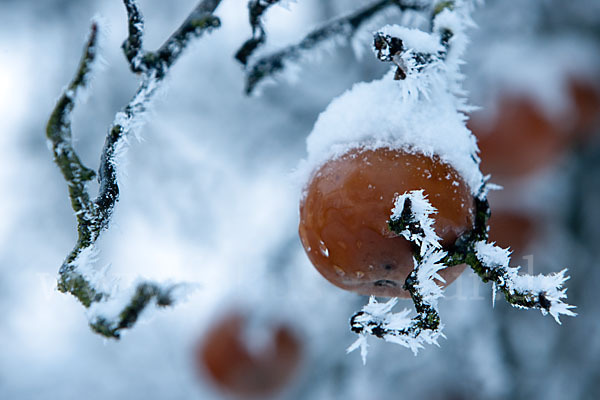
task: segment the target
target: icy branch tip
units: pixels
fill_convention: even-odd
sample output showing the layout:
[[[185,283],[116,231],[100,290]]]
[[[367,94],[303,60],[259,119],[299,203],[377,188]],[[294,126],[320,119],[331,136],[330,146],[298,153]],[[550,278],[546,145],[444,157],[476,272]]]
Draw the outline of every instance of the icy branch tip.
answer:
[[[575,316],[578,315],[571,310],[576,307],[568,304],[563,301],[567,296],[564,284],[570,277],[566,275],[567,269],[548,275],[519,275],[519,267],[509,267],[510,251],[499,247],[494,244],[481,241],[475,244],[475,254],[480,265],[472,265],[473,269],[483,278],[492,281],[494,294],[498,291],[502,291],[509,303],[515,307],[524,308],[539,308],[543,315],[549,314],[560,324],[560,315]]]
[[[353,344],[347,348],[347,354],[360,348],[363,364],[365,364],[368,353],[368,336],[374,336],[408,348],[417,356],[419,349],[423,348],[425,343],[438,345],[438,339],[443,336],[441,323],[436,329],[427,329],[422,326],[420,316],[409,318],[410,311],[406,309],[394,314],[391,309],[397,304],[398,298],[393,298],[384,303],[379,303],[372,295],[368,304],[363,307],[361,311],[354,314],[350,321],[351,330],[359,336]]]

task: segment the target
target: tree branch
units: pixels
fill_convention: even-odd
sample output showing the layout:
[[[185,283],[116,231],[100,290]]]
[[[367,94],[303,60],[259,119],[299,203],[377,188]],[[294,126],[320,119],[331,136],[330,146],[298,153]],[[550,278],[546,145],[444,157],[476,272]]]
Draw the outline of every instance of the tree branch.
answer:
[[[460,237],[443,261],[448,266],[463,264],[469,265],[478,276],[485,282],[492,282],[494,299],[497,291],[501,291],[508,303],[518,308],[539,309],[544,315],[550,313],[560,325],[560,314],[571,316],[577,315],[569,310],[575,307],[564,303],[562,299],[566,298],[566,290],[562,287],[569,277],[565,275],[566,269],[556,274],[531,276],[527,275],[518,275],[519,267],[510,267],[510,251],[488,243],[488,231],[487,224],[490,214],[489,206],[485,197],[476,197],[475,202],[476,219],[473,230]]]
[[[410,293],[417,315],[412,318],[408,317],[410,311],[406,309],[394,315],[391,311],[398,299],[393,299],[382,305],[376,302],[373,296],[364,308],[353,315],[350,321],[351,330],[360,336],[348,349],[348,353],[360,347],[363,362],[366,362],[367,348],[367,336],[370,335],[408,347],[416,354],[424,343],[436,344],[439,337],[443,335],[436,303],[442,295],[442,290],[434,280],[445,282],[438,272],[447,267],[440,261],[445,258],[446,252],[441,250],[440,239],[433,229],[433,221],[429,216],[436,212],[426,198],[423,190],[406,193],[396,199],[389,224],[394,232],[410,241],[413,245],[414,261],[414,269],[405,280],[404,289]]]
[[[395,6],[404,11],[409,9],[414,10],[423,10],[427,8],[416,2],[411,2],[400,0],[380,0],[352,14],[332,20],[323,26],[310,33],[298,43],[290,46],[271,54],[258,59],[248,70],[246,77],[246,86],[245,90],[247,94],[252,93],[256,87],[262,80],[284,70],[286,62],[298,60],[304,52],[312,49],[326,40],[336,36],[351,38],[361,26],[372,17],[379,12],[390,6]]]
[[[73,209],[77,217],[78,241],[59,269],[58,290],[75,296],[87,309],[96,304],[114,301],[114,296],[99,289],[92,266],[96,255],[95,244],[100,234],[109,224],[119,193],[117,178],[118,157],[125,145],[125,140],[136,126],[164,77],[192,39],[219,26],[219,19],[212,14],[221,0],[202,0],[181,25],[156,52],[143,51],[143,17],[134,0],[124,0],[129,22],[129,35],[122,48],[132,71],[143,75],[136,93],[127,105],[116,115],[115,120],[107,135],[101,155],[98,177],[100,187],[98,195],[92,202],[86,185],[96,174],[82,164],[73,147],[70,121],[77,91],[86,85],[97,50],[97,38],[98,24],[92,23],[92,30],[74,79],[60,98],[48,122],[46,134],[52,145],[54,159],[66,180]],[[175,300],[172,296],[173,289],[180,285],[160,285],[149,281],[138,284],[131,301],[124,306],[124,311],[112,319],[99,315],[90,316],[92,330],[107,337],[118,338],[120,330],[131,327],[145,307],[154,299],[159,306],[171,305]]]
[[[268,8],[280,1],[281,0],[251,0],[248,2],[249,20],[252,30],[252,37],[245,42],[236,53],[235,58],[244,65],[247,65],[248,59],[256,49],[266,41],[266,33],[262,21],[262,16]]]
[[[95,177],[94,171],[88,168],[82,163],[74,149],[71,128],[71,115],[78,92],[87,86],[92,67],[97,55],[98,26],[95,21],[91,27],[91,31],[74,78],[57,102],[56,106],[49,119],[46,129],[46,136],[51,144],[55,162],[60,169],[67,183],[72,206],[77,218],[79,227],[91,223],[94,212],[93,204],[90,199],[85,185]],[[79,241],[88,241],[83,230],[79,230]]]
[[[128,29],[129,35],[122,45],[123,50],[133,72],[137,73],[154,71],[158,79],[162,79],[171,66],[186,47],[191,39],[201,36],[205,31],[220,27],[220,19],[212,14],[222,0],[204,0],[199,3],[180,26],[165,42],[157,51],[143,51],[143,37],[144,23],[142,14],[135,0],[124,0],[128,18]]]
[[[360,348],[364,363],[367,355],[367,336],[373,336],[408,347],[415,353],[426,343],[437,343],[437,339],[442,335],[442,327],[437,309],[437,301],[442,295],[442,290],[434,280],[445,282],[438,273],[442,269],[466,263],[486,282],[493,282],[494,301],[496,291],[501,291],[510,304],[519,308],[537,308],[544,314],[551,314],[560,325],[559,315],[575,316],[571,306],[563,302],[566,297],[566,289],[562,287],[568,278],[565,270],[555,274],[531,276],[518,274],[519,268],[509,267],[510,251],[488,243],[488,232],[487,223],[490,213],[486,196],[487,190],[485,182],[475,200],[475,220],[473,229],[459,238],[449,251],[441,250],[440,239],[433,230],[434,220],[429,216],[436,212],[426,198],[422,190],[405,193],[397,198],[388,224],[391,231],[413,243],[414,269],[405,281],[404,288],[410,293],[417,315],[409,320],[408,309],[396,314],[390,312],[398,300],[394,299],[384,304],[377,303],[373,297],[361,311],[354,314],[350,321],[351,330],[360,336],[349,348],[349,352]]]
[[[96,332],[106,337],[119,338],[121,330],[130,328],[134,325],[142,311],[154,300],[159,307],[164,307],[172,305],[174,301],[172,292],[179,286],[175,285],[164,287],[152,282],[143,282],[136,286],[133,296],[130,301],[119,315],[117,321],[112,320],[103,316],[98,316],[90,322],[90,327]]]

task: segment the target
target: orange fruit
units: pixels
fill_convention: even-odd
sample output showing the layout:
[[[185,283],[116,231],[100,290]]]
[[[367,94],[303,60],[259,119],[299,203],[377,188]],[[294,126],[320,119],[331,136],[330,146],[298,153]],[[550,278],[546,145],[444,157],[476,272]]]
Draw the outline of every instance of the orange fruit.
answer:
[[[423,189],[429,200],[436,209],[434,229],[442,241],[442,246],[451,246],[460,235],[472,229],[474,208],[473,197],[467,185],[454,168],[440,160],[437,156],[431,157],[398,149],[378,148],[374,149],[354,149],[339,157],[328,161],[317,170],[306,187],[306,193],[300,205],[299,235],[309,258],[316,268],[325,278],[338,287],[361,294],[394,297],[409,297],[409,293],[403,289],[405,279],[413,269],[412,250],[410,242],[390,231],[387,225],[396,195],[409,191]],[[448,285],[461,274],[465,266],[459,265],[441,271],[441,275]]]

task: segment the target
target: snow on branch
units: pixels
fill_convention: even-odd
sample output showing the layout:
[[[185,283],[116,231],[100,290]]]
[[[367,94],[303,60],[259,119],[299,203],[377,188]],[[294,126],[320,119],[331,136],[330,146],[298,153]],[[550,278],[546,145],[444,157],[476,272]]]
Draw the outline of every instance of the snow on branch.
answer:
[[[562,302],[567,297],[566,290],[563,285],[570,278],[566,274],[566,269],[550,275],[518,275],[519,267],[509,267],[510,255],[509,250],[501,248],[492,243],[480,241],[475,243],[474,249],[477,260],[471,260],[470,264],[474,271],[481,277],[484,282],[492,281],[494,302],[497,290],[503,292],[507,301],[515,307],[524,308],[538,308],[545,316],[548,312],[560,325],[560,315],[573,316],[578,315],[570,310],[576,307]]]
[[[440,239],[433,229],[433,220],[429,217],[436,211],[425,197],[422,189],[405,193],[397,198],[388,224],[394,232],[405,237],[415,245],[414,269],[406,279],[404,287],[410,294],[417,313],[415,317],[409,318],[410,311],[405,309],[399,313],[392,313],[392,309],[397,302],[396,297],[385,303],[379,303],[372,297],[367,305],[360,311],[353,315],[350,322],[351,330],[360,336],[348,349],[348,353],[360,347],[363,361],[365,364],[368,344],[367,339],[369,334],[390,342],[396,343],[411,349],[415,355],[424,344],[438,344],[437,339],[443,335],[439,315],[436,308],[438,299],[443,296],[442,290],[435,281],[445,282],[438,272],[447,267],[441,262],[446,256],[446,252],[441,250]]]
[[[266,33],[262,21],[262,16],[268,8],[277,3],[281,0],[250,0],[248,3],[249,21],[252,29],[252,37],[247,40],[236,53],[235,58],[244,65],[247,65],[248,59],[256,49],[266,41]]]
[[[117,176],[120,158],[124,153],[128,137],[143,123],[142,118],[159,86],[172,64],[176,61],[191,39],[220,25],[219,20],[212,14],[221,0],[202,0],[169,39],[155,52],[143,51],[143,18],[134,0],[124,0],[129,22],[129,35],[122,48],[133,72],[141,73],[141,81],[137,91],[128,104],[118,113],[108,132],[102,152],[98,171],[99,191],[97,197],[92,200],[87,185],[96,175],[92,170],[84,166],[74,149],[71,131],[71,117],[78,92],[86,87],[97,53],[98,23],[94,22],[80,63],[73,80],[59,99],[48,121],[46,133],[52,149],[55,162],[60,169],[67,184],[70,200],[77,219],[78,239],[73,249],[66,258],[59,271],[58,289],[62,292],[72,294],[87,308],[92,329],[106,337],[119,338],[121,330],[132,326],[146,306],[154,300],[158,306],[172,305],[176,299],[173,291],[183,285],[139,282],[129,297],[125,298],[106,289],[101,274],[94,267],[96,250],[95,244],[102,231],[107,228],[119,195]],[[121,309],[109,318],[100,311]]]
[[[414,269],[405,281],[404,288],[410,293],[417,315],[411,318],[407,309],[393,314],[392,309],[398,301],[395,297],[386,303],[379,303],[372,297],[367,305],[353,316],[350,322],[351,330],[360,336],[348,349],[348,353],[359,348],[365,363],[368,348],[367,337],[374,336],[410,348],[415,354],[426,343],[438,344],[437,340],[443,333],[439,315],[436,308],[438,299],[444,295],[442,289],[435,281],[445,282],[438,272],[442,269],[466,263],[486,282],[493,281],[493,296],[498,291],[503,292],[507,301],[517,308],[538,308],[545,315],[549,313],[560,324],[559,315],[576,316],[571,305],[563,303],[567,296],[563,285],[570,278],[566,275],[566,269],[549,275],[518,275],[519,268],[509,267],[510,251],[487,242],[487,223],[490,213],[485,194],[487,190],[484,182],[479,195],[475,197],[475,221],[473,229],[460,237],[449,251],[441,250],[440,240],[433,228],[434,221],[431,217],[436,211],[426,198],[422,190],[411,191],[397,197],[388,224],[390,229],[413,243]]]
[[[508,303],[515,307],[529,309],[538,309],[545,315],[549,313],[560,324],[560,315],[577,316],[571,309],[576,308],[563,302],[567,296],[564,284],[569,278],[566,274],[567,269],[548,275],[518,275],[519,267],[510,267],[510,251],[488,242],[488,227],[487,223],[490,215],[489,205],[485,196],[489,190],[488,186],[496,186],[485,182],[480,191],[479,195],[475,197],[475,221],[473,230],[463,235],[455,244],[443,261],[448,266],[456,265],[464,263],[470,266],[484,282],[492,282],[493,298],[494,303],[497,291],[502,291]]]
[[[419,30],[402,27],[395,25],[388,25],[375,34],[374,41],[374,47],[378,59],[382,61],[394,63],[397,67],[394,80],[404,80],[409,74],[419,73],[424,69],[432,65],[438,65],[443,61],[448,49],[444,46],[452,35],[451,31],[445,30],[446,35],[439,37]]]
[[[259,84],[265,79],[283,71],[288,63],[300,60],[302,56],[320,45],[330,40],[341,39],[347,40],[354,36],[358,29],[375,15],[390,6],[394,6],[402,10],[423,10],[427,8],[419,2],[407,0],[379,0],[368,6],[349,15],[334,19],[305,36],[300,42],[268,55],[261,57],[247,69],[246,80],[246,93],[251,94]]]
[[[67,184],[72,206],[77,218],[78,226],[83,227],[93,224],[94,208],[85,185],[96,176],[95,172],[84,165],[73,148],[73,141],[71,127],[71,114],[73,110],[78,92],[86,87],[90,78],[92,67],[97,58],[98,46],[98,23],[94,21],[91,27],[91,31],[80,62],[73,80],[59,98],[47,124],[46,134],[54,155],[54,160],[60,169]],[[87,244],[91,241],[86,229],[79,228],[79,240]]]

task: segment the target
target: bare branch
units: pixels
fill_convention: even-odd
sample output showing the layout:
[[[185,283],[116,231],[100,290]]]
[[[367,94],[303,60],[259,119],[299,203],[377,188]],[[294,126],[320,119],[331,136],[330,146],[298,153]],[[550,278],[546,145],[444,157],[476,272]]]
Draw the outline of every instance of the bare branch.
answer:
[[[85,185],[95,177],[94,171],[86,167],[79,158],[73,147],[71,127],[71,116],[78,92],[87,85],[93,64],[97,55],[98,25],[94,22],[91,27],[91,31],[74,78],[57,102],[56,106],[49,119],[46,129],[47,138],[51,143],[55,162],[60,169],[67,183],[72,206],[77,216],[78,225],[82,226],[90,223],[94,214],[94,208]],[[83,230],[79,229],[79,242],[90,242]]]
[[[98,196],[92,201],[85,185],[95,176],[94,172],[82,164],[73,147],[70,122],[77,90],[85,86],[97,51],[97,24],[92,24],[92,31],[75,77],[65,92],[59,99],[47,125],[47,137],[51,142],[55,160],[67,182],[73,209],[77,217],[78,241],[59,270],[58,290],[75,296],[87,309],[93,305],[114,301],[111,295],[99,289],[89,270],[95,259],[95,244],[100,234],[109,224],[119,193],[117,178],[117,157],[120,150],[125,144],[125,140],[146,110],[162,80],[186,47],[190,40],[219,26],[219,19],[212,14],[221,0],[202,0],[181,25],[156,52],[145,52],[142,47],[143,41],[143,18],[134,0],[124,0],[129,22],[129,36],[122,46],[132,71],[143,74],[136,94],[117,116],[107,135],[101,155],[98,177],[100,187]],[[148,282],[137,284],[133,297],[124,310],[116,319],[108,319],[102,316],[92,316],[90,324],[94,331],[108,337],[119,338],[119,330],[131,327],[145,307],[154,299],[159,306],[171,305],[175,300],[172,296],[173,289],[179,285],[160,285]]]
[[[180,26],[163,44],[159,49],[153,52],[143,50],[143,32],[144,26],[143,17],[135,0],[124,0],[128,18],[128,29],[129,35],[122,45],[125,55],[130,65],[131,70],[136,73],[154,71],[158,80],[162,78],[176,60],[192,38],[199,37],[205,32],[220,26],[220,19],[212,14],[222,0],[204,0],[199,3]]]
[[[103,316],[99,316],[90,322],[91,328],[96,332],[106,337],[120,338],[120,330],[131,328],[135,323],[145,308],[149,305],[151,301],[155,300],[158,307],[166,307],[172,305],[174,301],[172,293],[179,285],[175,285],[163,287],[162,285],[151,282],[143,282],[138,285],[130,301],[120,314],[118,320],[112,320]]]
[[[351,38],[361,26],[377,13],[390,6],[395,6],[402,10],[423,10],[426,8],[421,3],[398,0],[380,0],[352,14],[332,20],[323,26],[310,33],[298,43],[266,56],[259,59],[249,68],[246,78],[246,93],[250,94],[262,80],[283,70],[286,62],[298,60],[303,53],[314,48],[325,40],[338,36],[338,37]]]
[[[249,16],[249,20],[252,30],[252,37],[246,41],[236,53],[235,58],[244,65],[247,65],[248,59],[257,48],[265,42],[266,38],[266,33],[261,18],[268,8],[280,1],[281,0],[251,0],[248,2]]]

